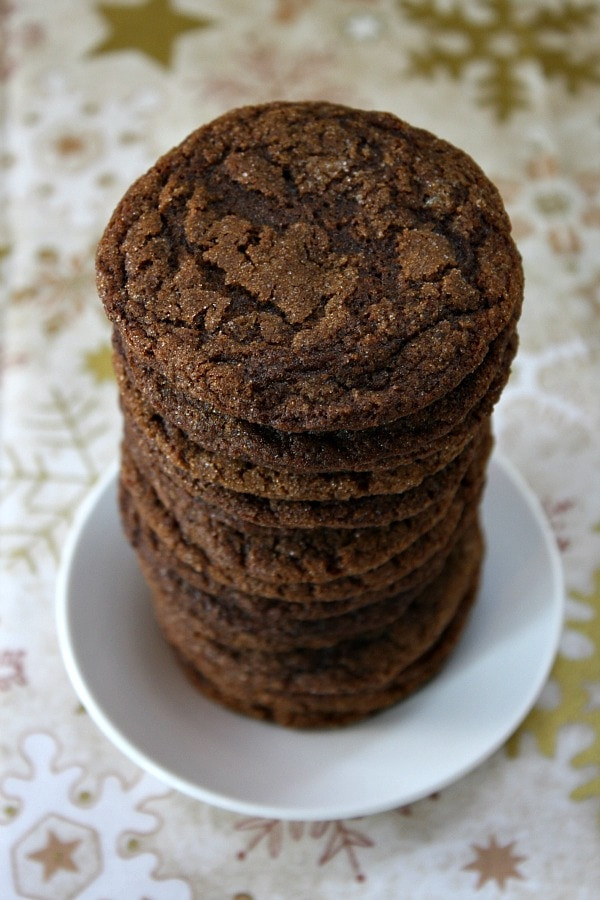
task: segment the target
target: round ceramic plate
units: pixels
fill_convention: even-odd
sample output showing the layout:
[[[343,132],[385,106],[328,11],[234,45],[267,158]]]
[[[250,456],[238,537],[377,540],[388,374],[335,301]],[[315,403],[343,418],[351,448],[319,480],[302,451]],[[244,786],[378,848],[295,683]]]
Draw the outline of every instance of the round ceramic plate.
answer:
[[[482,513],[488,548],[479,598],[460,644],[440,675],[409,699],[367,721],[338,730],[298,731],[260,722],[232,713],[204,698],[190,685],[155,626],[147,592],[134,555],[122,535],[116,501],[116,470],[109,473],[84,506],[69,540],[59,578],[57,615],[60,644],[68,673],[80,698],[97,725],[116,746],[140,766],[178,790],[209,803],[246,814],[296,820],[323,820],[366,815],[412,802],[447,785],[478,765],[502,744],[530,710],[546,680],[557,648],[563,620],[564,594],[560,563],[554,541],[537,500],[509,464],[495,456],[491,462]]]

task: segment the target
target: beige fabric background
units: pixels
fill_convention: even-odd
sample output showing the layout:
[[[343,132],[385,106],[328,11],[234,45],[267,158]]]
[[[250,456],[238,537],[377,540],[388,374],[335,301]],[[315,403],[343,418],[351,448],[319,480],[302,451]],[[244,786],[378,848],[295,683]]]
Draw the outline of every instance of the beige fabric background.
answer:
[[[2,897],[276,900],[280,898],[582,898],[600,897],[600,195],[600,5],[592,0],[160,0],[4,0],[0,5],[3,32],[0,233],[2,287],[0,585],[0,880]],[[471,152],[503,192],[524,259],[527,283],[519,358],[495,419],[499,446],[520,469],[544,504],[562,554],[568,591],[567,619],[559,656],[538,705],[513,738],[485,764],[438,795],[405,808],[357,820],[311,824],[260,820],[221,811],[173,792],[139,770],[107,742],[79,705],[60,659],[54,625],[54,584],[62,546],[76,507],[117,453],[120,426],[108,350],[108,329],[94,290],[94,248],[113,207],[129,183],[193,128],[232,106],[276,98],[320,98],[387,110],[433,131]]]

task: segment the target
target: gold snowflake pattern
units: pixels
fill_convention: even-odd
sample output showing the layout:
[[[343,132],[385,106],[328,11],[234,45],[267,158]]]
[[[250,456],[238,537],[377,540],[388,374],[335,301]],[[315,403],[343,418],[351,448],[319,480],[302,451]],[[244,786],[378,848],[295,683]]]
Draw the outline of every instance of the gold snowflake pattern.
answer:
[[[74,319],[81,315],[89,305],[93,303],[93,309],[97,307],[97,296],[95,291],[94,256],[92,251],[63,260],[54,247],[42,247],[38,250],[35,262],[34,277],[30,283],[13,291],[9,296],[9,302],[17,305],[30,304],[35,306],[44,335],[51,338],[72,326]]]
[[[592,735],[591,743],[571,759],[571,765],[577,769],[590,772],[588,779],[571,793],[572,800],[583,800],[593,797],[600,797],[600,705],[593,702],[592,687],[599,684],[598,655],[600,648],[600,568],[595,574],[594,585],[590,594],[572,591],[570,597],[589,608],[589,618],[568,621],[568,627],[583,636],[588,644],[596,649],[595,653],[573,659],[559,654],[551,675],[559,689],[559,702],[549,709],[536,706],[506,746],[510,756],[515,756],[518,752],[520,739],[524,732],[532,732],[542,754],[551,758],[555,753],[558,736],[561,729],[573,723],[587,725]]]
[[[493,110],[498,120],[503,121],[530,107],[526,69],[533,66],[546,78],[561,80],[570,94],[600,82],[600,55],[594,50],[586,54],[573,50],[572,37],[574,33],[591,31],[598,9],[596,2],[576,3],[565,0],[560,5],[539,2],[525,4],[517,0],[480,0],[476,3],[455,3],[442,6],[435,0],[398,0],[398,4],[408,20],[422,27],[427,33],[426,47],[411,52],[410,74],[431,80],[439,72],[457,80],[474,71],[479,104]]]
[[[209,19],[197,16],[190,16],[178,11],[171,5],[170,0],[145,0],[145,2],[132,5],[121,5],[113,3],[99,3],[99,10],[109,29],[108,35],[103,42],[92,51],[93,55],[98,55],[129,50],[138,51],[152,61],[165,68],[172,67],[177,41],[180,36],[189,32],[208,27],[211,23]]]
[[[565,256],[581,254],[588,244],[592,248],[597,245],[600,226],[600,174],[589,169],[566,173],[555,154],[540,152],[531,157],[524,165],[522,179],[497,178],[498,186],[508,206],[516,240],[523,241],[533,235],[540,234],[553,254]]]
[[[340,854],[344,855],[349,864],[355,878],[359,883],[367,880],[359,864],[356,849],[372,847],[373,843],[370,837],[355,827],[349,825],[343,820],[335,820],[309,823],[252,817],[239,821],[234,828],[239,831],[251,832],[252,836],[244,850],[238,852],[237,858],[242,861],[260,844],[264,844],[271,859],[280,856],[287,835],[294,841],[300,841],[306,836],[323,842],[323,849],[317,863],[321,867]]]
[[[56,562],[59,557],[62,537],[81,501],[99,477],[99,469],[94,458],[93,447],[95,440],[106,432],[107,425],[99,419],[95,402],[92,397],[68,396],[58,389],[52,389],[45,406],[32,416],[30,424],[38,433],[47,452],[31,454],[25,445],[3,447],[3,466],[0,470],[1,498],[6,510],[0,530],[0,558],[8,570],[22,566],[31,573],[37,573],[41,558],[48,555]]]
[[[476,889],[483,887],[488,881],[495,882],[500,889],[504,889],[506,882],[511,878],[523,880],[524,876],[517,867],[521,863],[525,861],[526,857],[514,854],[515,840],[505,845],[499,844],[495,836],[491,836],[486,847],[473,843],[472,848],[476,855],[472,861],[463,867],[463,871],[472,871],[478,874]]]
[[[84,355],[83,360],[83,368],[94,380],[98,384],[114,381],[115,376],[112,361],[112,353],[109,343],[103,343],[94,350],[87,351]]]

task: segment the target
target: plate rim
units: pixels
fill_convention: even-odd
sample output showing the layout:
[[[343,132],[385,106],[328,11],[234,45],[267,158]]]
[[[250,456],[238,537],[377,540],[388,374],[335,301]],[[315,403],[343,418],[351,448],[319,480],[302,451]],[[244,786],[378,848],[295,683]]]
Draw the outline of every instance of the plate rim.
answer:
[[[57,576],[55,618],[61,656],[73,688],[95,725],[114,746],[142,770],[150,773],[162,783],[190,797],[231,812],[284,820],[320,821],[353,818],[375,814],[415,802],[461,779],[495,753],[517,729],[534,705],[549,676],[557,653],[565,619],[566,600],[563,568],[558,547],[541,502],[520,471],[508,458],[495,449],[490,460],[488,472],[497,466],[511,482],[532,515],[542,540],[553,588],[551,602],[554,618],[552,641],[548,643],[544,665],[540,666],[511,722],[478,754],[470,758],[450,773],[433,781],[425,788],[370,804],[352,802],[320,807],[290,807],[240,799],[195,783],[157,762],[123,733],[95,698],[93,689],[86,680],[71,636],[69,613],[73,600],[69,591],[69,581],[84,531],[106,491],[111,488],[118,475],[119,459],[115,459],[90,491],[79,507],[64,545]],[[250,724],[277,729],[281,726],[250,720]],[[339,730],[346,731],[362,727],[360,722]],[[443,670],[430,685],[435,691],[435,682],[443,677]]]

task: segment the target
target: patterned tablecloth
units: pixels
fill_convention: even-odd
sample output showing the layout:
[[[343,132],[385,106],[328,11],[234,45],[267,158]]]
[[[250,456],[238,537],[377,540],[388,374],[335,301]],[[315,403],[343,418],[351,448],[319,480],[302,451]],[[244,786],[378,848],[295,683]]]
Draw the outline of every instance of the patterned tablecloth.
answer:
[[[597,898],[600,890],[600,5],[592,0],[74,0],[3,0],[1,196],[2,336],[0,678],[0,890],[1,898],[195,898],[205,900],[296,898]],[[106,324],[94,289],[94,248],[115,203],[132,180],[196,126],[233,106],[277,98],[334,100],[361,107],[387,109],[469,150],[501,188],[524,259],[527,285],[518,360],[495,417],[498,445],[523,473],[543,504],[562,554],[568,595],[564,634],[550,679],[532,713],[505,746],[469,775],[434,796],[395,810],[359,819],[310,823],[270,820],[220,810],[171,790],[137,767],[107,741],[76,699],[59,653],[54,616],[56,572],[68,530],[77,506],[117,454],[120,426]]]

